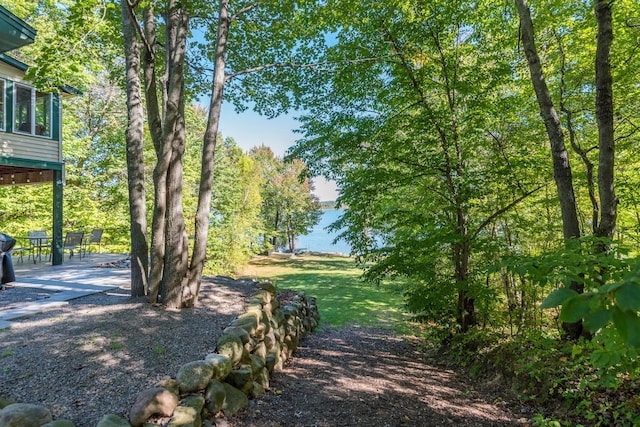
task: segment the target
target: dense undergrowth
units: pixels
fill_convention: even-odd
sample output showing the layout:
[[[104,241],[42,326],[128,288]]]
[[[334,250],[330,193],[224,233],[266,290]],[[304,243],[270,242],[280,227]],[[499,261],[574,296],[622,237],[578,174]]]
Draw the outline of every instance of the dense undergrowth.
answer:
[[[539,426],[640,426],[640,370],[637,359],[625,354],[616,356],[596,341],[569,342],[560,340],[557,335],[535,331],[516,337],[480,329],[463,334],[459,334],[446,341],[443,350],[450,362],[466,368],[471,376],[479,380],[499,380],[508,385],[522,400],[529,401],[537,410],[538,414],[535,418],[535,424]],[[597,367],[603,351],[607,351],[614,360],[608,360],[607,366]]]

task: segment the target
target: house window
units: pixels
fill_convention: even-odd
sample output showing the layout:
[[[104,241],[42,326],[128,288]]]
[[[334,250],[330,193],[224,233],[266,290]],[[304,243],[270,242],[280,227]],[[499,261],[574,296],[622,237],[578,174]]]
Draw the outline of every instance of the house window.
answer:
[[[35,96],[35,120],[36,118],[35,133],[38,135],[49,137],[51,136],[51,94],[36,91]]]
[[[51,94],[41,92],[29,87],[20,85],[16,85],[15,94],[14,114],[15,120],[15,131],[21,133],[49,137],[51,136]]]
[[[5,129],[5,81],[0,79],[0,130],[4,131]]]

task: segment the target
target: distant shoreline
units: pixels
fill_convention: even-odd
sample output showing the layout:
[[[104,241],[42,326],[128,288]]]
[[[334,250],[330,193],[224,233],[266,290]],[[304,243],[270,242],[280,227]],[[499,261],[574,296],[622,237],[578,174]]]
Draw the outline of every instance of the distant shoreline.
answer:
[[[336,202],[334,201],[321,201],[320,204],[320,208],[323,210],[336,210]]]
[[[313,256],[334,256],[345,257],[350,258],[352,255],[340,252],[329,252],[313,251],[309,251],[304,249],[300,249],[292,253],[290,252],[283,252],[279,251],[271,252],[268,256],[292,257],[297,256],[306,256],[304,255]]]

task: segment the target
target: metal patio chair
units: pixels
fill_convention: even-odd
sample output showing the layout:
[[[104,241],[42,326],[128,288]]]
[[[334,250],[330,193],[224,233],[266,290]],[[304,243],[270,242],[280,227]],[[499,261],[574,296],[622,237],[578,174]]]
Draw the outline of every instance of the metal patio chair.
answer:
[[[85,256],[86,256],[90,249],[91,245],[97,245],[98,248],[96,253],[100,253],[101,247],[101,240],[103,232],[103,229],[94,228],[91,232],[89,236],[85,236],[84,244],[84,248],[83,248]]]
[[[79,257],[82,258],[84,232],[67,232],[65,236],[63,247],[63,255],[65,250],[70,252],[69,259],[74,255],[74,251],[78,251],[76,252],[79,253]]]

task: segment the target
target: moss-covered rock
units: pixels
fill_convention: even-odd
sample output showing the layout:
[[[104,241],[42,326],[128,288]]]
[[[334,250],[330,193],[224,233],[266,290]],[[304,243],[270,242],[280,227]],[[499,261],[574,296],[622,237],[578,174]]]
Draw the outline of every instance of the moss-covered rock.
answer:
[[[218,413],[223,407],[225,403],[226,397],[226,392],[222,382],[216,380],[212,380],[209,384],[205,392],[205,398],[208,411],[212,414]]]
[[[215,353],[211,353],[213,354],[209,354],[205,357],[205,361],[211,364],[214,370],[213,379],[221,381],[225,379],[232,369],[232,363],[231,359],[224,355]]]
[[[201,427],[202,421],[199,413],[193,407],[187,406],[180,406],[175,409],[171,419],[167,425],[167,427]]]
[[[241,391],[231,385],[227,383],[223,383],[225,390],[226,398],[225,403],[222,408],[222,410],[226,417],[231,417],[238,413],[242,409],[249,407],[249,401],[247,395]]]
[[[218,339],[217,346],[217,352],[231,360],[232,364],[236,364],[242,359],[244,351],[242,340],[238,337],[234,335],[223,335]]]
[[[57,419],[43,425],[40,427],[75,427],[75,425],[71,420],[61,419]]]
[[[46,407],[39,405],[23,403],[15,403],[7,406],[0,410],[0,426],[5,427],[39,427],[53,420],[50,412]]]
[[[204,389],[212,378],[214,373],[213,366],[208,362],[204,360],[200,360],[187,363],[180,368],[176,376],[176,379],[179,385],[180,391],[182,393],[188,393],[198,391]]]
[[[113,414],[107,414],[101,418],[96,427],[131,427],[131,424],[125,419],[117,415]]]
[[[171,416],[179,401],[177,396],[166,389],[158,387],[145,390],[138,394],[134,403],[129,412],[129,422],[134,427],[142,426],[150,417],[156,415],[167,416]]]
[[[169,379],[162,380],[155,384],[155,387],[159,387],[164,388],[173,393],[177,396],[179,396],[180,392],[179,388],[179,384],[176,380],[172,378],[167,378]]]

